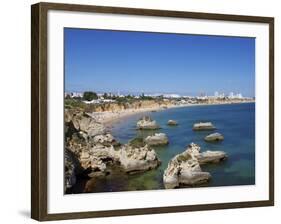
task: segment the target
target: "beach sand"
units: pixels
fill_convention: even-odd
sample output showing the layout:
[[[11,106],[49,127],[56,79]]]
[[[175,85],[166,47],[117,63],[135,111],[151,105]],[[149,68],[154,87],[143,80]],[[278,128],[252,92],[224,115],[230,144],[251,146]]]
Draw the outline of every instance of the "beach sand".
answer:
[[[93,112],[88,114],[96,120],[96,121],[101,123],[105,125],[106,126],[110,126],[115,122],[122,118],[133,115],[148,112],[156,112],[161,110],[165,110],[173,108],[186,107],[198,106],[215,105],[233,104],[244,103],[249,103],[249,101],[245,101],[247,102],[231,102],[211,103],[189,104],[171,105],[164,108],[163,106],[154,107],[150,107],[135,109],[130,109],[122,110],[114,112],[110,111],[100,112]]]

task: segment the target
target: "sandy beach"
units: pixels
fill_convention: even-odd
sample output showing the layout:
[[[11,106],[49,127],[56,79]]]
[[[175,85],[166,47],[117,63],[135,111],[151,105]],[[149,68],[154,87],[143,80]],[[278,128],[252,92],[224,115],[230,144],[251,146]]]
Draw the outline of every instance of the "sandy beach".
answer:
[[[165,110],[173,108],[186,107],[198,106],[215,105],[233,104],[248,103],[250,102],[248,101],[244,102],[228,102],[212,103],[188,104],[172,105],[165,107],[161,106],[155,107],[148,107],[136,109],[130,109],[122,110],[114,112],[110,111],[100,112],[93,112],[89,114],[92,117],[97,121],[107,126],[111,126],[113,123],[118,121],[119,119],[127,117],[132,115],[139,114],[147,112],[156,112],[161,110]]]
[[[115,122],[119,120],[120,118],[124,118],[124,117],[140,113],[150,112],[154,111],[154,112],[162,110],[164,110],[164,108],[160,107],[151,107],[147,108],[131,109],[129,109],[113,112],[109,111],[101,112],[94,112],[90,114],[95,120],[106,125],[110,125]],[[169,107],[166,109],[171,108],[173,107]]]

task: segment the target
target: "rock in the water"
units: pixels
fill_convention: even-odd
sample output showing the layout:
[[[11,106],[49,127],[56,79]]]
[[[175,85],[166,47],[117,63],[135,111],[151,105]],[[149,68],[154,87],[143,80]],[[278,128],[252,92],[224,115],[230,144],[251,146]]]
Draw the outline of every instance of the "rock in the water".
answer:
[[[167,168],[164,173],[163,177],[163,181],[166,188],[172,188],[179,187],[181,184],[190,186],[202,184],[208,182],[211,177],[210,173],[202,171],[200,165],[202,164],[219,162],[227,158],[226,152],[218,151],[212,151],[200,152],[200,146],[196,144],[191,143],[186,150],[182,153],[175,156],[169,163]]]
[[[164,145],[168,144],[168,138],[165,133],[157,133],[151,136],[146,137],[144,141],[146,143],[150,146]]]
[[[174,120],[170,120],[166,123],[171,126],[175,126],[178,125],[178,122]]]
[[[160,128],[158,124],[157,124],[155,120],[153,120],[148,116],[146,116],[142,118],[137,122],[137,129],[146,130],[153,130],[158,129]]]
[[[152,149],[150,149],[146,144],[144,147],[136,148],[133,147],[128,144],[127,144],[125,145],[124,145],[120,148],[119,161],[124,170],[129,173],[132,172],[144,171],[149,170],[155,168],[159,166],[161,162],[158,158],[156,152]]]
[[[215,163],[217,163],[226,159],[227,159],[227,154],[225,152],[221,151],[206,151],[201,153],[197,156],[196,157],[198,160],[200,164]]]
[[[208,151],[210,150],[200,153],[201,149],[200,146],[194,143],[191,143],[186,150],[195,158],[197,159],[200,165],[208,163],[217,163],[226,159],[227,158],[227,154],[225,152],[221,151]]]
[[[198,160],[191,155],[188,151],[184,151],[183,153],[177,155],[171,160],[170,161],[166,170],[164,171],[163,180],[165,188],[168,189],[179,187],[181,185],[186,185],[191,186],[205,183],[209,181],[211,177],[210,173],[202,171],[200,166]]]
[[[204,138],[206,142],[207,141],[220,141],[224,140],[224,138],[222,134],[218,133],[213,133],[209,135],[208,135]]]
[[[115,165],[122,168],[126,172],[130,173],[131,172],[144,171],[149,170],[155,168],[160,164],[160,160],[158,159],[157,155],[154,150],[149,148],[148,145],[137,147],[133,146],[129,144],[124,144],[117,149],[112,146],[97,145],[90,150],[90,156],[84,161],[80,156],[82,163],[89,166],[95,171],[100,171],[105,172],[107,168],[108,164]]]
[[[128,143],[130,144],[117,144],[114,139],[110,134],[107,134],[103,136],[96,136],[93,140],[92,145],[87,148],[82,149],[82,151],[78,156],[81,164],[84,169],[90,169],[94,172],[89,175],[91,176],[95,176],[95,173],[106,173],[109,165],[111,167],[115,166],[117,167],[121,167],[123,171],[128,173],[132,172],[143,171],[149,170],[155,168],[160,164],[160,160],[158,159],[157,155],[153,149],[150,149],[148,145],[141,139],[136,139]]]
[[[200,123],[195,123],[193,126],[193,130],[197,131],[204,130],[214,130],[215,128],[215,126],[210,122],[198,122]]]

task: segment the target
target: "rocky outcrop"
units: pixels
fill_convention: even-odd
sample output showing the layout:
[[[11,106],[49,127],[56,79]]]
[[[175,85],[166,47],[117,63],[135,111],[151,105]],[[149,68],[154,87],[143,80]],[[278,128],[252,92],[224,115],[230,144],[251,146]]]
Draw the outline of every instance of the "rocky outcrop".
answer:
[[[201,165],[209,163],[217,163],[222,161],[226,159],[227,159],[227,154],[225,152],[221,151],[206,151],[201,153],[196,157]]]
[[[123,171],[128,173],[132,172],[143,171],[152,169],[156,167],[161,163],[157,156],[154,150],[147,145],[141,146],[136,147],[130,144],[119,145],[117,148],[112,145],[107,145],[97,144],[88,150],[81,153],[80,158],[81,163],[84,168],[91,168],[93,172],[104,172],[104,173],[108,170],[108,166],[117,166],[123,169]]]
[[[66,190],[72,187],[76,182],[77,175],[78,175],[82,174],[84,170],[83,169],[80,164],[79,160],[76,157],[69,149],[65,148],[64,154],[65,158],[65,164],[64,162],[65,170],[65,176],[64,180],[65,184],[64,185]]]
[[[168,107],[174,105],[174,102],[170,101],[156,100],[140,100],[138,101],[132,102],[116,103],[118,102],[100,104],[92,106],[91,108],[88,108],[89,112],[103,112],[107,111],[112,112],[117,112],[128,109],[137,109],[135,110],[149,108],[153,111],[155,111],[162,107]]]
[[[225,152],[221,151],[205,151],[201,153],[201,149],[200,146],[194,143],[191,143],[186,150],[195,158],[197,159],[200,165],[202,165],[208,163],[217,163],[226,159],[227,158],[227,154]]]
[[[75,128],[76,131],[82,132],[86,134],[90,137],[97,136],[95,135],[105,134],[106,132],[104,125],[98,122],[89,115],[86,113],[79,111],[70,110],[66,109],[65,112],[65,122],[67,127],[70,127]]]
[[[94,136],[93,140],[91,141],[95,144],[101,144],[105,146],[112,146],[110,145],[116,146],[120,146],[120,143],[109,133],[105,133],[107,134],[99,135]]]
[[[137,140],[131,141],[127,144],[121,144],[109,133],[105,133],[105,128],[88,115],[84,113],[70,111],[66,112],[65,125],[65,141],[67,149],[65,159],[66,168],[65,169],[65,183],[66,189],[71,187],[76,181],[77,173],[76,171],[81,169],[90,171],[88,174],[89,177],[95,177],[109,174],[109,170],[115,167],[128,173],[149,170],[157,167],[161,163],[154,150],[149,147],[143,140]],[[96,128],[98,130],[91,130]]]
[[[207,135],[204,139],[205,141],[210,142],[216,141],[220,141],[224,140],[224,138],[222,134],[218,133],[213,133],[209,135]]]
[[[163,180],[165,188],[168,189],[179,187],[181,185],[186,185],[191,186],[200,184],[205,183],[209,181],[211,177],[210,173],[202,171],[198,161],[197,159],[192,157],[192,155],[188,152],[186,151],[182,153],[177,155],[171,160],[170,161],[166,170],[164,171]]]
[[[216,129],[214,125],[210,122],[198,122],[200,123],[196,123],[193,125],[193,129],[194,131],[207,130],[212,130]]]
[[[171,126],[175,126],[178,125],[178,122],[174,120],[170,120],[166,123]]]
[[[186,150],[182,153],[177,155],[172,159],[170,161],[166,170],[164,171],[163,180],[165,188],[175,188],[181,185],[185,185],[190,186],[199,185],[205,183],[209,181],[211,177],[210,173],[202,171],[200,166],[201,164],[218,162],[227,158],[226,153],[219,151],[207,151],[200,154],[200,146],[196,144],[191,143]]]
[[[158,124],[157,124],[155,120],[153,120],[148,116],[144,116],[144,117],[140,119],[137,123],[137,129],[144,130],[153,130],[158,129],[160,128]]]
[[[160,161],[157,156],[156,152],[147,145],[143,146],[145,147],[135,148],[128,144],[124,145],[120,148],[119,156],[119,160],[120,164],[125,171],[129,173],[133,172],[144,171],[149,170],[155,168],[160,165]]]
[[[154,135],[146,137],[144,141],[146,143],[150,146],[165,145],[169,143],[167,135],[164,133],[155,133]]]

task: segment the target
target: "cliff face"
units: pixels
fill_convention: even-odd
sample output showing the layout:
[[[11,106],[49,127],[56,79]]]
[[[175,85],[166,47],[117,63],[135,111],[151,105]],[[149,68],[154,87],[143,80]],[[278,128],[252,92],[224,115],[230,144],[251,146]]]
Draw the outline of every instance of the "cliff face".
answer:
[[[78,175],[81,174],[90,178],[106,176],[115,168],[121,169],[125,173],[130,173],[154,169],[160,165],[160,161],[155,151],[147,144],[138,146],[130,143],[124,144],[119,143],[111,134],[107,132],[104,126],[86,113],[76,110],[66,109],[65,112],[65,190],[66,192],[71,189],[76,183]]]
[[[92,107],[92,112],[103,112],[105,111],[116,112],[128,109],[134,109],[149,108],[154,109],[152,108],[166,107],[172,105],[172,104],[173,103],[164,101],[146,100],[141,100],[143,101],[139,101],[131,103],[109,103],[98,105],[96,105],[93,109]]]

